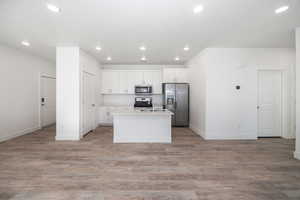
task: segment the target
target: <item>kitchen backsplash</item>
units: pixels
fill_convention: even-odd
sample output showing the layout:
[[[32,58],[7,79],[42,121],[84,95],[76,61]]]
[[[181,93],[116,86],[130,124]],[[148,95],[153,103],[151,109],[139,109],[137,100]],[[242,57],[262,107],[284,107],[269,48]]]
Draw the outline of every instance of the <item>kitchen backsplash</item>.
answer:
[[[135,95],[103,95],[103,106],[128,106],[133,107],[135,99]],[[162,95],[152,95],[152,98],[153,104],[155,107],[160,106],[162,106]]]

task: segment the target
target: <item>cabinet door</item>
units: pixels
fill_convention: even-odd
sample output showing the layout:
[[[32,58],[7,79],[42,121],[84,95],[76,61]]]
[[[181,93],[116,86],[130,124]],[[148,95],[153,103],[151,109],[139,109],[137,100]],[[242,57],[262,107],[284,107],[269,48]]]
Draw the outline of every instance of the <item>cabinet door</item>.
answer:
[[[161,71],[153,71],[152,74],[152,84],[151,84],[153,88],[153,93],[156,94],[161,94],[162,92],[162,75]]]
[[[177,81],[176,76],[176,69],[174,68],[166,68],[164,69],[163,70],[163,82],[166,83],[175,83]]]
[[[162,84],[161,86],[162,80],[162,74],[160,70],[156,70],[154,71],[144,71],[144,81],[146,85],[151,85],[153,90],[152,92],[155,94],[161,94],[162,92]]]
[[[107,122],[107,119],[106,115],[107,115],[106,111],[106,107],[101,106],[100,108],[99,106],[99,124],[103,124]]]
[[[153,83],[153,75],[152,71],[144,71],[143,74],[143,84],[146,85],[152,85]]]
[[[135,86],[138,85],[142,85],[143,83],[143,73],[140,71],[131,71],[127,72],[128,74],[128,83],[127,88],[128,86],[128,93],[130,94],[134,94],[135,92]]]
[[[118,93],[120,92],[119,83],[120,83],[119,76],[119,72],[117,71],[103,71],[102,74],[102,93],[109,94]]]
[[[107,110],[107,122],[108,124],[112,124],[113,122],[113,117],[112,112],[114,112],[114,107],[108,107]]]
[[[130,88],[129,86],[131,77],[130,76],[130,72],[122,71],[121,71],[119,75],[120,79],[120,93],[123,94],[128,94],[129,92],[129,88]]]
[[[186,83],[188,82],[187,73],[187,69],[185,68],[177,68],[176,71],[176,82],[181,83]]]

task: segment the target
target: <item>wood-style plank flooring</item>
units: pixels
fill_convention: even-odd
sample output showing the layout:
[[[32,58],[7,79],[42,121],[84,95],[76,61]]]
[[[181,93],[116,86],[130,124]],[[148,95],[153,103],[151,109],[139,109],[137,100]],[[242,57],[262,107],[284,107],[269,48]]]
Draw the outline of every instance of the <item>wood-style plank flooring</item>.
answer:
[[[54,140],[55,128],[49,128],[8,141],[0,144],[0,199],[21,200],[63,200],[67,199],[74,200],[194,200],[281,200],[287,199],[300,200],[300,161],[293,160],[294,140],[274,139],[260,139],[256,141],[205,141],[188,129],[184,128],[173,128],[173,144],[112,144],[112,127],[99,127],[96,131],[85,137],[81,142],[58,142]]]

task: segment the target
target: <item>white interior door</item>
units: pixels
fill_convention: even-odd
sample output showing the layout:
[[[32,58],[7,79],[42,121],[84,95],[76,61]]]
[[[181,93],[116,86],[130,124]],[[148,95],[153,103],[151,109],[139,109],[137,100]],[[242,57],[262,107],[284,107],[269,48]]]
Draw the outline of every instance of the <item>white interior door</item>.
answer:
[[[84,72],[83,75],[83,94],[82,98],[83,108],[83,128],[82,135],[83,135],[91,131],[95,128],[95,114],[96,116],[95,104],[96,100],[95,89],[94,75]]]
[[[282,135],[281,131],[282,121],[282,71],[265,71],[259,71],[258,78],[258,137],[281,137]]]
[[[56,79],[54,78],[41,76],[41,92],[40,90],[41,97],[41,122],[41,126],[43,127],[55,124],[56,120]]]

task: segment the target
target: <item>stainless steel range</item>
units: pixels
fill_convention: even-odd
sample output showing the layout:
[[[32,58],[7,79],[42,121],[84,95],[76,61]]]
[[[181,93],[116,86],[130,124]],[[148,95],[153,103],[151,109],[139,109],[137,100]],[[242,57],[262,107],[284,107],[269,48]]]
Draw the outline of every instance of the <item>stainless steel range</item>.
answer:
[[[153,106],[152,101],[152,97],[135,97],[135,101],[134,106],[136,108],[152,108]]]

